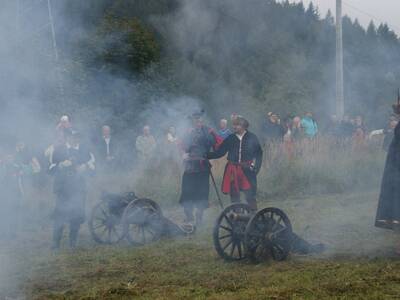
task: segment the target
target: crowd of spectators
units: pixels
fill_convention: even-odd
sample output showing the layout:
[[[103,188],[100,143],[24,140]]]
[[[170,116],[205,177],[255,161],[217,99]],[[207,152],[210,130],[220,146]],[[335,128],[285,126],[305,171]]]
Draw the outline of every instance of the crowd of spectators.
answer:
[[[369,130],[361,116],[345,116],[341,121],[334,115],[320,127],[312,112],[307,112],[300,116],[289,116],[282,119],[277,113],[268,112],[260,125],[252,124],[253,128],[257,127],[258,136],[267,156],[273,146],[290,158],[296,154],[296,144],[312,143],[313,141],[331,139],[339,145],[347,145],[354,150],[361,150],[368,140],[381,137],[383,150],[387,150],[393,137],[393,131],[398,121],[396,117],[390,117],[385,128],[376,130]],[[105,124],[97,130],[97,136],[84,139],[89,144],[98,172],[121,170],[135,167],[128,163],[130,156],[135,157],[133,165],[138,166],[143,166],[158,164],[163,160],[172,160],[179,164],[182,160],[181,145],[182,133],[177,131],[175,127],[171,125],[158,135],[153,134],[153,129],[147,124],[143,126],[142,131],[137,137],[133,144],[134,149],[128,149],[123,141],[126,137],[114,135],[112,126]],[[55,128],[55,137],[53,143],[43,152],[35,152],[23,141],[16,141],[12,147],[0,147],[0,163],[3,177],[6,172],[4,167],[6,163],[12,161],[14,166],[13,175],[34,174],[46,171],[52,163],[53,149],[65,141],[64,131],[74,127],[69,117],[65,115],[61,117]],[[232,133],[230,123],[236,114],[232,114],[229,118],[222,118],[215,129],[216,134],[223,140]]]
[[[304,144],[313,150],[314,145],[329,142],[329,146],[341,147],[362,153],[369,141],[376,139],[382,141],[382,148],[386,151],[390,145],[398,119],[393,116],[389,118],[385,127],[377,130],[369,130],[361,116],[345,116],[341,121],[334,115],[320,126],[312,112],[307,112],[300,116],[289,116],[282,119],[277,113],[268,112],[260,125],[252,123],[253,130],[258,133],[258,137],[264,148],[265,157],[264,164],[267,166],[278,157],[286,157],[290,160],[300,154],[304,157]],[[153,128],[146,124],[142,127],[142,131],[131,143],[129,147],[124,142],[128,136],[114,134],[113,129],[110,125],[105,124],[97,129],[94,137],[82,135],[82,142],[90,151],[89,162],[96,165],[96,171],[92,173],[112,175],[116,172],[130,171],[162,166],[172,172],[179,177],[178,173],[182,171],[181,166],[183,160],[181,143],[184,132],[178,130],[173,126],[166,127],[164,131],[155,131],[159,134],[153,134]],[[23,197],[25,193],[25,182],[30,181],[37,185],[46,184],[48,173],[54,163],[53,153],[56,148],[67,143],[65,133],[75,127],[68,116],[62,116],[55,127],[53,143],[44,150],[34,151],[35,147],[22,140],[14,139],[12,143],[4,140],[0,148],[0,184],[5,193],[14,195],[13,200]],[[222,118],[217,124],[215,132],[222,141],[232,134],[231,121],[237,114],[233,114],[228,118]],[[10,206],[4,211],[18,209],[18,201],[3,204]],[[10,222],[10,232],[14,231],[13,226]],[[131,156],[136,158],[130,161]]]
[[[311,142],[321,138],[334,140],[341,144],[348,145],[355,149],[361,149],[368,140],[378,137],[382,138],[383,149],[387,150],[393,137],[393,131],[398,121],[396,117],[390,117],[385,128],[376,130],[369,130],[361,116],[350,117],[346,115],[341,121],[333,114],[329,121],[320,127],[312,112],[307,112],[302,116],[288,116],[282,119],[277,113],[268,112],[259,127],[255,130],[258,134],[261,143],[265,148],[267,155],[272,145],[284,146],[283,148],[291,157],[295,151],[295,144],[301,142]],[[121,136],[114,135],[112,127],[105,123],[98,131],[97,136],[86,139],[90,145],[91,152],[95,158],[98,170],[113,170],[127,168],[129,156],[135,157],[135,165],[149,165],[157,157],[165,158],[179,162],[182,158],[180,152],[182,133],[177,131],[175,127],[171,125],[160,134],[154,136],[152,128],[148,125],[144,125],[141,132],[134,142],[134,149],[127,150]],[[21,150],[24,154],[24,162],[29,162],[33,173],[41,169],[46,170],[52,163],[52,155],[54,148],[63,143],[65,139],[64,134],[65,130],[74,127],[68,116],[62,116],[55,129],[55,135],[54,142],[42,153],[36,153],[36,157],[27,145],[22,140],[14,143],[14,150],[10,151],[3,146],[1,150],[2,154],[0,161],[4,163],[12,157],[20,157]],[[222,118],[215,129],[216,134],[223,140],[231,134],[230,121],[236,114],[232,114],[230,118]]]

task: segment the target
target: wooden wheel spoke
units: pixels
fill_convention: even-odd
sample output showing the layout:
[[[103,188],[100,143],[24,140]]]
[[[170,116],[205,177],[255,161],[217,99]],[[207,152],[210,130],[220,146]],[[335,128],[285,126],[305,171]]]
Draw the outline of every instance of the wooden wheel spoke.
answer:
[[[230,253],[230,256],[233,257],[234,251],[236,247],[236,242],[234,242],[233,241],[232,246]]]
[[[272,232],[276,230],[274,229],[278,227],[278,223],[274,221],[274,222],[271,229]]]
[[[228,224],[232,227],[233,225],[231,221],[227,216],[228,215],[224,214],[224,217]]]
[[[284,250],[284,248],[278,243],[272,243],[272,248],[277,249],[279,249],[282,253]]]
[[[108,218],[108,214],[106,212],[103,208],[104,207],[100,207],[101,212],[106,219]]]
[[[98,229],[102,227],[105,227],[105,224],[103,223],[99,224],[98,224],[94,226],[93,227],[94,230]]]
[[[155,236],[155,234],[152,230],[148,229],[147,228],[147,232],[151,234],[150,235],[152,236],[153,239]]]
[[[286,253],[285,249],[281,247],[278,245],[274,244],[273,246],[272,244],[272,248],[271,250],[273,255],[275,259],[280,260],[284,257],[285,257]]]
[[[233,241],[232,240],[232,239],[228,241],[227,244],[226,243],[222,250],[225,251],[229,245],[231,245]]]
[[[105,225],[103,230],[102,233],[103,234],[107,233],[108,227]]]
[[[278,234],[279,235],[282,233],[286,232],[288,230],[287,227],[285,227],[278,229],[279,230],[273,232],[272,237],[276,239],[278,238]]]
[[[144,226],[139,227],[141,228],[141,232],[142,238],[144,245],[146,242],[146,238],[145,233]]]
[[[262,218],[262,221],[266,222],[267,220],[264,214],[261,214],[260,217],[261,220]]]
[[[107,221],[107,218],[105,219],[102,218],[97,216],[98,217],[93,218],[96,220],[99,220],[104,223],[105,222]]]
[[[220,225],[220,229],[221,228],[227,231],[232,232],[232,228],[227,227],[223,225]]]
[[[254,238],[263,238],[264,236],[263,234],[255,230],[253,230],[255,231],[251,233],[251,237]]]
[[[232,237],[232,234],[227,234],[219,237],[220,240],[230,237]]]
[[[242,244],[240,241],[238,244],[238,249],[239,257],[242,258],[243,257],[242,252]]]
[[[114,232],[115,235],[118,236],[120,235],[118,233],[115,226],[114,225],[111,229],[113,233]]]
[[[107,230],[108,230],[107,237],[107,241],[110,242],[111,242],[111,231],[112,231],[111,227],[108,227]]]

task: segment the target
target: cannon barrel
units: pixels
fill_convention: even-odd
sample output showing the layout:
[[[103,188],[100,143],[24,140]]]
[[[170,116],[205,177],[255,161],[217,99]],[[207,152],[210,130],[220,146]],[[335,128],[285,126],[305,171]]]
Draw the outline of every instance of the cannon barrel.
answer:
[[[234,222],[246,222],[246,223],[250,220],[251,216],[247,214],[244,214],[233,212],[228,215],[228,218]]]

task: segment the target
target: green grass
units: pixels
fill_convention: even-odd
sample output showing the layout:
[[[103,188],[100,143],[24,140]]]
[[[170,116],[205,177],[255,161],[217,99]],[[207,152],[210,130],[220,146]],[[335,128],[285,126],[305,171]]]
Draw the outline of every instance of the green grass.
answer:
[[[254,265],[247,262],[237,263],[227,263],[219,258],[213,248],[211,232],[213,222],[218,212],[217,208],[210,209],[206,217],[207,225],[194,236],[172,240],[166,240],[140,248],[133,248],[123,244],[115,246],[97,246],[91,240],[85,228],[80,239],[81,248],[74,252],[67,250],[52,253],[49,249],[50,231],[49,227],[25,229],[24,234],[11,244],[0,246],[0,261],[7,262],[0,272],[0,299],[4,296],[17,297],[21,295],[29,299],[400,299],[400,263],[393,254],[395,237],[392,233],[373,228],[377,193],[358,194],[307,198],[261,203],[260,206],[276,206],[285,210],[290,217],[297,233],[310,240],[323,242],[328,246],[325,254],[317,256],[291,256],[285,263],[270,262]],[[165,213],[176,219],[182,218],[180,208],[168,208]]]

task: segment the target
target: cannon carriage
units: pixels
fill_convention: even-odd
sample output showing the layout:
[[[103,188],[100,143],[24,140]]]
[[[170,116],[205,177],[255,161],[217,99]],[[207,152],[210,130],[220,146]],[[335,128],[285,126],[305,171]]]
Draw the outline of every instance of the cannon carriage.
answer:
[[[132,192],[120,195],[116,194],[102,193],[101,200],[93,209],[89,221],[89,229],[92,237],[97,243],[104,244],[115,244],[123,240],[127,240],[132,246],[138,246],[154,242],[164,237],[169,237],[190,234],[194,232],[194,227],[189,225],[181,226],[164,217],[161,208],[155,201],[145,198],[139,198]]]
[[[254,262],[260,262],[265,260],[271,258],[277,261],[281,261],[286,259],[291,250],[293,234],[290,220],[284,212],[277,208],[266,208],[262,209],[257,212],[253,212],[247,204],[237,203],[227,207],[221,212],[216,221],[213,232],[213,239],[215,248],[220,257],[228,261],[239,261],[247,258]]]
[[[290,252],[305,254],[323,252],[324,244],[317,244],[313,245],[304,240],[293,232],[291,223],[288,217],[282,210],[272,207],[265,208],[255,212],[245,203],[235,203],[223,209],[216,221],[213,231],[214,246],[220,257],[227,261],[237,261],[248,259],[256,263],[264,261],[270,258],[277,261],[282,261],[286,259]],[[103,194],[99,203],[93,208],[89,222],[90,233],[95,241],[102,244],[115,244],[123,240],[134,246],[143,245],[157,241],[164,237],[170,238],[194,233],[195,227],[190,224],[178,225],[164,216],[160,207],[155,201],[145,198],[139,198],[131,192],[124,194]]]

